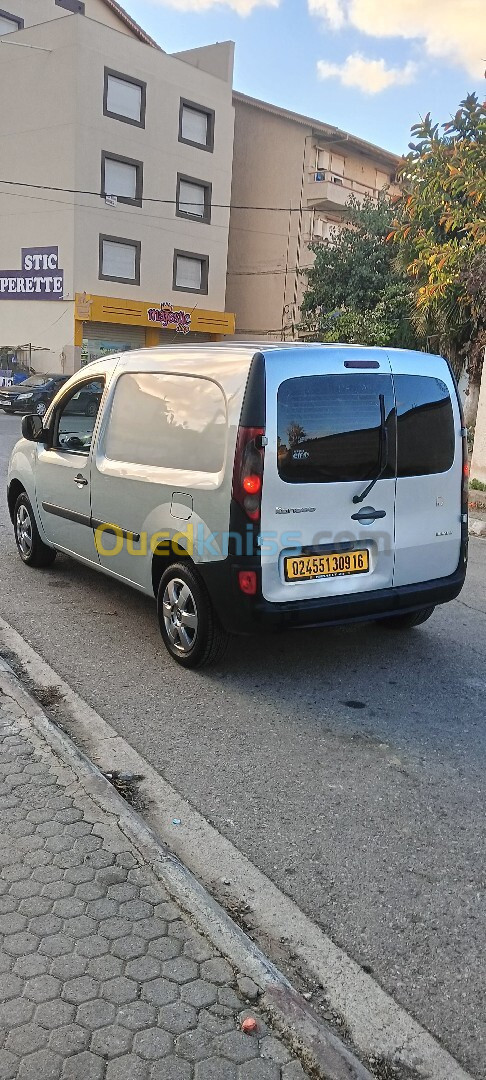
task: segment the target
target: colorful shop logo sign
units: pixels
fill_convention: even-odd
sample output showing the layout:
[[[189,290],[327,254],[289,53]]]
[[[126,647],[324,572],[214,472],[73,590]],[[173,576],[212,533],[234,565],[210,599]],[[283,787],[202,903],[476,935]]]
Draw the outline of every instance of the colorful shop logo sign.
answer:
[[[180,310],[175,310],[169,302],[163,302],[159,308],[150,307],[147,312],[148,320],[159,324],[165,328],[171,328],[175,326],[176,332],[186,334],[190,332],[191,326],[191,312]]]
[[[21,249],[22,271],[0,271],[0,300],[63,300],[64,283],[63,270],[59,269],[59,260],[58,247],[37,247]]]

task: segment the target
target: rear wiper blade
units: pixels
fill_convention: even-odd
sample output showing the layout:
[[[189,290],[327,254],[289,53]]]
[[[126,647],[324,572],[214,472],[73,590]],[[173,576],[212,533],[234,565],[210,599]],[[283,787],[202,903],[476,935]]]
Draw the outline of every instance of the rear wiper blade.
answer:
[[[386,425],[385,402],[385,398],[383,394],[379,394],[380,412],[380,448],[379,471],[366,488],[360,495],[353,496],[353,503],[357,504],[362,502],[369,494],[376,483],[384,474],[388,465],[388,434]]]

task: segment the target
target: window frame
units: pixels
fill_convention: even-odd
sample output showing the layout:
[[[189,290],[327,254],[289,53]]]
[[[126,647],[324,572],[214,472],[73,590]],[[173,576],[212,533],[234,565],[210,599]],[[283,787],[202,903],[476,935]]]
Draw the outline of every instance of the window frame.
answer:
[[[21,17],[0,8],[0,16],[5,18],[13,23],[17,25],[17,31],[23,29],[25,25],[24,19]]]
[[[179,110],[179,126],[178,141],[182,143],[213,154],[214,148],[215,110],[185,98],[181,98]],[[207,140],[206,144],[201,143],[185,138],[182,133],[183,113],[185,107],[206,115],[208,119],[207,132]]]
[[[136,173],[135,198],[116,195],[117,201],[124,204],[136,206],[141,208],[143,199],[143,162],[137,159],[133,159],[111,151],[101,150],[101,193],[102,197],[106,198],[108,194],[115,194],[106,192],[106,161],[108,160],[132,166],[136,169]]]
[[[180,218],[205,224],[210,224],[211,220],[212,188],[212,183],[179,172],[177,173],[176,194],[176,215]],[[182,182],[190,183],[198,186],[204,188],[204,215],[200,216],[180,209],[180,188]]]
[[[104,71],[103,110],[103,115],[131,125],[143,129],[145,128],[147,84],[145,81],[116,70],[105,66]],[[110,76],[124,82],[132,84],[140,88],[141,92],[140,119],[138,121],[124,115],[109,110],[107,105],[108,97],[108,81]]]
[[[209,273],[209,255],[179,249],[175,249],[173,259],[173,280],[172,285],[173,291],[201,295],[208,295]],[[199,260],[202,264],[201,279],[201,286],[198,290],[179,285],[177,285],[177,259],[181,257]]]
[[[98,275],[99,279],[137,286],[140,286],[141,258],[141,241],[123,237],[100,233],[99,236],[99,260]],[[130,246],[135,248],[135,278],[131,279],[124,277],[114,276],[103,273],[103,244],[105,241]]]
[[[88,458],[91,451],[92,441],[91,439],[90,447],[86,450],[60,446],[58,441],[59,435],[59,422],[67,403],[86,386],[95,381],[100,381],[102,385],[98,409],[94,417],[93,430],[92,435],[96,426],[106,388],[106,376],[103,374],[95,376],[95,378],[92,373],[90,377],[86,377],[78,382],[65,393],[57,404],[50,421],[49,426],[50,431],[49,444],[49,448],[59,453],[67,453]]]

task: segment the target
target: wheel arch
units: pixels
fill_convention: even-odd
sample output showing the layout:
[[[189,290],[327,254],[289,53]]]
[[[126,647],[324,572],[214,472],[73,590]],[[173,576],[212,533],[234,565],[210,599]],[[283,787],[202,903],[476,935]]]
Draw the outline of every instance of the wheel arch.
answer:
[[[25,486],[22,483],[18,478],[13,478],[9,485],[7,493],[7,501],[10,518],[13,524],[15,506],[19,495],[23,493],[27,494]]]

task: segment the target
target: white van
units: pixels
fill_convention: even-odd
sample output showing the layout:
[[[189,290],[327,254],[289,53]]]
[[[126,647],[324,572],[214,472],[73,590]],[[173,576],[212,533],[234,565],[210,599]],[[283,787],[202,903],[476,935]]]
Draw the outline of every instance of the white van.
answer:
[[[20,557],[30,566],[49,566],[59,550],[156,598],[160,629],[170,656],[186,667],[201,666],[219,656],[229,633],[253,633],[260,628],[318,626],[373,619],[394,628],[413,627],[427,620],[436,605],[454,599],[463,587],[467,556],[467,444],[455,382],[445,359],[428,354],[344,345],[274,344],[203,345],[134,351],[93,362],[66,382],[44,417],[23,417],[23,437],[13,449],[8,473],[8,501]],[[98,387],[93,409],[84,407],[92,386]]]

